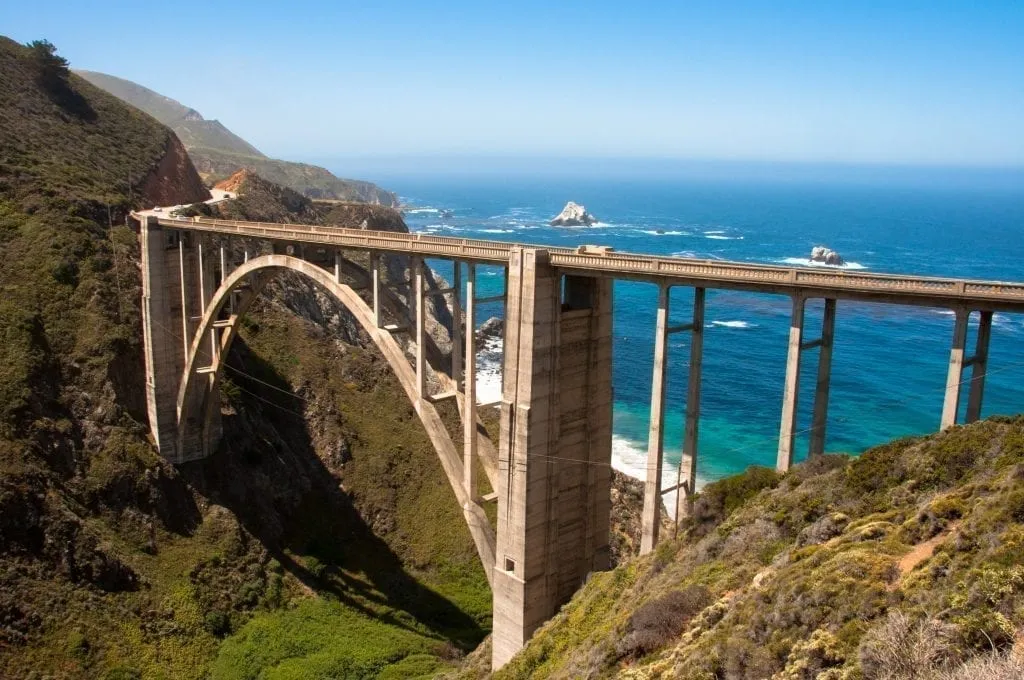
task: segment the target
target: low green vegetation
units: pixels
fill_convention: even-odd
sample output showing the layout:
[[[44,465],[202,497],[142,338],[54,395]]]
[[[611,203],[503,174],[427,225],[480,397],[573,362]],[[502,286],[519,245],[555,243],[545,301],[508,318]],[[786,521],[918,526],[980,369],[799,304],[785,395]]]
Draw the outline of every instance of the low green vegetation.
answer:
[[[161,182],[155,197],[147,180],[175,144],[168,128],[74,75],[47,42],[26,47],[0,37],[0,408],[0,676],[13,678],[198,679],[235,671],[254,677],[308,677],[328,668],[360,677],[404,677],[431,673],[474,647],[489,630],[489,592],[459,510],[428,442],[384,362],[350,335],[351,345],[279,303],[289,292],[285,281],[252,317],[231,363],[277,388],[234,374],[224,383],[224,445],[212,458],[176,468],[164,462],[149,442],[144,397],[138,243],[125,215],[142,204],[194,203],[202,182],[187,162],[175,182]],[[259,637],[266,630],[282,643],[274,647]],[[318,206],[320,215],[354,207]]]
[[[663,542],[653,554],[593,578],[496,678],[558,677],[713,678],[936,679],[943,678],[1020,677],[1019,649],[1024,619],[1024,417],[993,419],[925,438],[900,440],[871,450],[856,459],[839,456],[818,457],[783,476],[758,468],[708,486],[700,493],[679,540]]]

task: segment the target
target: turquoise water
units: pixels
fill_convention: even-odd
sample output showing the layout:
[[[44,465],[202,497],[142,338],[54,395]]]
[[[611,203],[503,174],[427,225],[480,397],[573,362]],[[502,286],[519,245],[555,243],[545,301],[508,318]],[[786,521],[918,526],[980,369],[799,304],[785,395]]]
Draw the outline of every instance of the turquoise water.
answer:
[[[563,246],[605,244],[624,251],[779,264],[800,264],[819,243],[838,250],[854,270],[1024,281],[1024,193],[1015,182],[898,182],[790,180],[591,179],[483,176],[428,179],[421,177],[380,178],[415,209],[405,215],[411,230],[436,234]],[[941,310],[839,301],[827,439],[828,451],[855,453],[898,436],[936,431],[942,404],[952,326],[952,315]],[[752,464],[775,464],[791,304],[784,296],[708,290],[707,298],[704,375],[698,473],[704,482],[737,472]],[[616,457],[618,465],[640,473],[646,449],[657,289],[652,284],[615,283],[614,369]],[[1024,315],[996,314],[983,415],[1024,412]],[[689,355],[688,336],[670,337],[666,443],[668,459],[678,462]],[[807,352],[803,364],[798,458],[805,456],[817,352]],[[592,228],[552,228],[545,225],[570,199],[584,204],[601,222]],[[672,322],[688,322],[693,293],[679,287],[673,291]],[[822,303],[810,302],[804,331],[808,339],[818,337]],[[502,280],[497,270],[480,272],[481,295],[500,293]],[[482,310],[481,319],[500,314],[500,304]],[[439,263],[431,263],[444,274],[451,272]],[[440,209],[452,211],[442,220]]]

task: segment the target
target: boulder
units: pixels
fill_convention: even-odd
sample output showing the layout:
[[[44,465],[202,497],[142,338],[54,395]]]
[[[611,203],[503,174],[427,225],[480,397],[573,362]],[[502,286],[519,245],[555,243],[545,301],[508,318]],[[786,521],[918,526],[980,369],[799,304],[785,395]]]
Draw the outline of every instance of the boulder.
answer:
[[[550,226],[589,226],[598,222],[597,218],[586,211],[585,207],[570,200],[566,205],[560,214],[550,221]]]
[[[838,266],[846,263],[839,253],[829,248],[822,246],[816,246],[811,249],[810,261],[815,262]]]
[[[502,319],[496,317],[492,317],[482,324],[476,332],[478,342],[483,343],[492,339],[501,339],[503,336],[504,324]]]

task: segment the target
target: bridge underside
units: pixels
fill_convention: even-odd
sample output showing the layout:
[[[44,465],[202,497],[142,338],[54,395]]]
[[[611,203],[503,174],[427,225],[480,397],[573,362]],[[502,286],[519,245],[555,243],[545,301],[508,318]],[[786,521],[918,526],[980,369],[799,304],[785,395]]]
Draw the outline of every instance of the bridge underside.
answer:
[[[427,431],[466,519],[494,593],[494,667],[504,664],[576,591],[590,572],[608,568],[611,481],[612,341],[611,280],[561,275],[546,261],[544,250],[516,250],[510,259],[507,282],[505,357],[499,451],[495,450],[478,426],[475,390],[474,294],[475,268],[469,265],[465,300],[454,294],[452,316],[459,320],[465,311],[467,331],[454,322],[451,332],[452,352],[445,355],[428,335],[424,265],[413,257],[406,307],[379,279],[379,260],[371,254],[371,271],[362,270],[331,250],[264,244],[262,255],[246,247],[240,264],[233,263],[231,250],[202,235],[161,228],[154,219],[142,221],[143,301],[149,416],[154,439],[164,457],[178,464],[212,455],[221,436],[219,380],[239,322],[266,284],[281,271],[296,271],[317,283],[349,310],[390,363]],[[463,421],[461,453],[437,412],[435,402],[451,398],[458,402]],[[369,305],[342,279],[346,270],[374,291]],[[482,498],[475,473],[479,463],[496,493]],[[483,504],[497,500],[497,527],[488,522]],[[432,293],[446,296],[460,289],[461,266],[457,266],[455,286]],[[395,337],[407,333],[413,341],[404,348]],[[386,307],[395,323],[385,324]]]

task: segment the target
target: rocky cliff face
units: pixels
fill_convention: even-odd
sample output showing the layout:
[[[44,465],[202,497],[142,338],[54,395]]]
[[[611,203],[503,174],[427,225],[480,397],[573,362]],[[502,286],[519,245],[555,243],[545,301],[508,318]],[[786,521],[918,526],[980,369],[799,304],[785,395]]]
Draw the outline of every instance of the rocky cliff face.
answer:
[[[192,164],[184,147],[174,134],[170,134],[167,138],[164,154],[158,163],[146,176],[141,188],[143,206],[177,205],[203,201],[209,198],[209,193]]]
[[[596,575],[496,678],[573,677],[792,679],[972,680],[976,678],[1019,678],[1024,667],[1024,469],[1024,417],[991,419],[928,437],[903,439],[872,449],[857,458],[826,455],[802,464],[784,476],[761,467],[703,488],[678,540],[665,540],[652,555],[624,563],[611,573]]]

